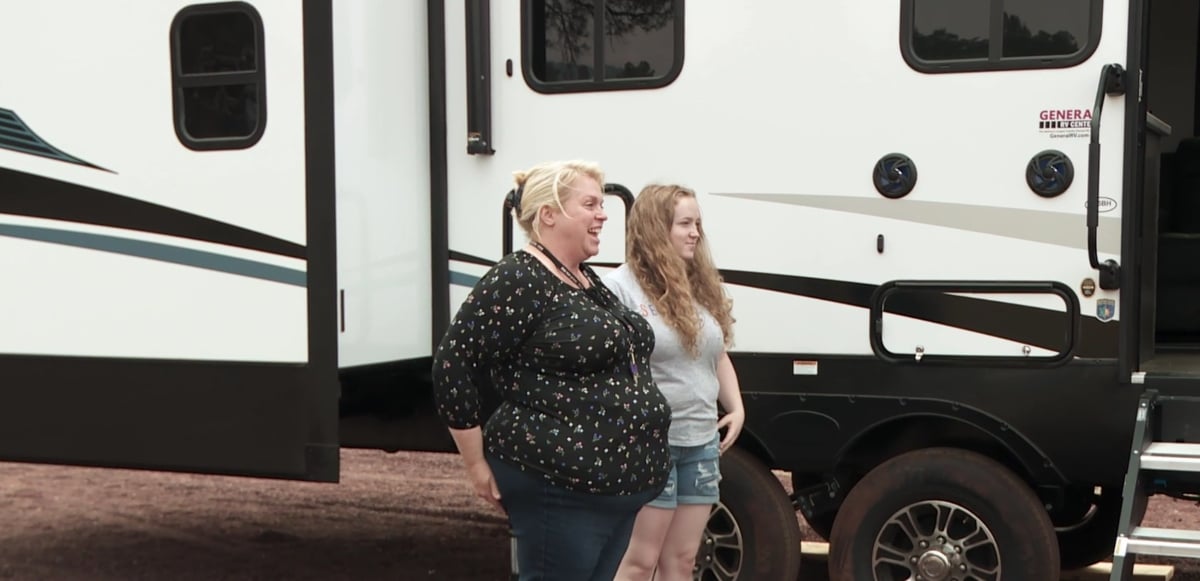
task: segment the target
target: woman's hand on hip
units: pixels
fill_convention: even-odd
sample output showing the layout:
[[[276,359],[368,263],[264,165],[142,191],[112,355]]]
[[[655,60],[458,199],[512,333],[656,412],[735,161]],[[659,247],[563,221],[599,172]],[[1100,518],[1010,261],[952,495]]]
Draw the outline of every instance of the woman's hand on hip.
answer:
[[[500,494],[494,480],[494,476],[485,458],[482,431],[478,425],[468,428],[450,428],[450,432],[460,453],[471,485],[476,495],[498,508],[503,512],[505,511],[500,503]]]
[[[723,453],[733,446],[739,436],[744,424],[745,418],[745,411],[740,409],[735,411],[727,413],[719,419],[717,427],[719,432],[722,429],[727,429],[719,444],[720,452]]]
[[[495,482],[494,476],[489,466],[486,461],[482,461],[473,463],[467,466],[468,478],[476,495],[501,511],[506,512],[500,502],[501,495]]]

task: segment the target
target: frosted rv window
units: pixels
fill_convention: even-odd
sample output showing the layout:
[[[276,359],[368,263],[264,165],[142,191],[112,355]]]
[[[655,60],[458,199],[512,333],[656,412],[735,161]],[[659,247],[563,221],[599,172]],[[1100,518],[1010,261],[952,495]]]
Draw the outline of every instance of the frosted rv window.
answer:
[[[903,0],[901,24],[902,47],[906,61],[915,69],[925,72],[942,72],[1065,67],[1083,62],[1095,50],[1100,34],[1101,0],[919,0]]]
[[[265,125],[265,78],[263,62],[263,27],[261,18],[253,7],[242,2],[187,6],[177,14],[172,25],[171,36],[175,132],[183,145],[195,150],[238,149],[253,146],[262,135]]]
[[[527,83],[536,90],[545,93],[662,87],[668,84],[680,73],[683,56],[683,0],[525,0],[523,24],[523,67]]]

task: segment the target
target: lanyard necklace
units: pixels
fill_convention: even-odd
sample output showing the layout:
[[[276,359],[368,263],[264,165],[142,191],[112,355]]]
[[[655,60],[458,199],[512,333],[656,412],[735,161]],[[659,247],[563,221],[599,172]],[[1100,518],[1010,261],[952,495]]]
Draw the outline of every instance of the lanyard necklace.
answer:
[[[530,244],[542,253],[553,262],[558,269],[580,290],[591,296],[590,287],[585,287],[583,283],[577,278],[573,272],[543,245],[539,242],[531,240]],[[589,279],[594,288],[595,282]]]
[[[606,311],[619,321],[626,332],[626,344],[630,358],[630,364],[629,368],[636,388],[638,381],[638,369],[633,338],[636,331],[633,321],[629,320],[626,314],[598,290],[598,285],[603,284],[584,274],[591,284],[589,287],[585,287],[577,276],[572,272],[552,253],[538,241],[530,241],[531,245],[547,257],[563,274],[567,278],[595,304]]]

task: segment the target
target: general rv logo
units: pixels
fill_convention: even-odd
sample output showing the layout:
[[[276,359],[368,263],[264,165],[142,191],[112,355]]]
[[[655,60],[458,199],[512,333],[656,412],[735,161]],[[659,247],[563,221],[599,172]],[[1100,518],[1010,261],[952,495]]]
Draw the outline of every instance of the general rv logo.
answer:
[[[1039,112],[1038,131],[1053,138],[1064,138],[1085,137],[1089,136],[1092,113],[1090,109],[1046,109]]]

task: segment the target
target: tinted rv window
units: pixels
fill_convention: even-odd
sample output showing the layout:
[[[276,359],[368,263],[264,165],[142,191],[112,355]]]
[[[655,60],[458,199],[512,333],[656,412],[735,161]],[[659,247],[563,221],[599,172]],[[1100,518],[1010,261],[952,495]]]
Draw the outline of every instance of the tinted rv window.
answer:
[[[1101,0],[906,0],[901,0],[901,44],[905,59],[913,68],[925,72],[942,72],[1065,67],[1083,62],[1095,50],[1100,34]]]
[[[1055,0],[1049,3],[1044,0],[1006,0],[1004,4],[1003,37],[1003,57],[1055,56],[1068,56],[1076,53],[1087,43],[1090,0]]]
[[[523,39],[523,60],[526,82],[539,92],[561,92],[651,88],[667,85],[678,75],[683,60],[683,0],[524,0]]]
[[[919,0],[915,3],[913,12],[912,51],[920,58],[931,61],[977,59],[986,59],[989,52],[989,0]]]
[[[240,2],[188,6],[176,15],[171,32],[174,121],[177,136],[186,147],[198,150],[247,148],[255,144],[265,129],[265,78],[263,62],[263,28],[261,18],[251,5]]]
[[[559,2],[545,0],[531,2],[535,7],[535,13],[540,11],[542,26],[539,32],[540,57],[533,62],[536,77],[547,82],[590,80],[594,78],[594,11],[592,2]]]

